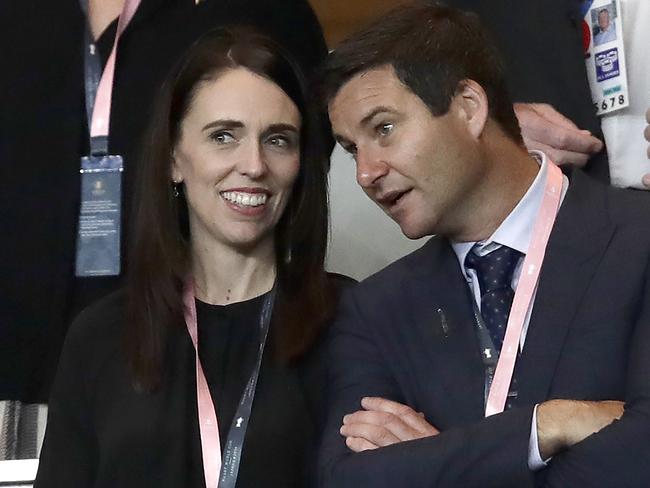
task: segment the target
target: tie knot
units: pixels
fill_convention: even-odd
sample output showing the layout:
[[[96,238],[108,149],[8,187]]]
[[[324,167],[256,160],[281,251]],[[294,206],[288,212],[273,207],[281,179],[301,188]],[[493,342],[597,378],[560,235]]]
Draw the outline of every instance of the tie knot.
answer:
[[[468,254],[465,261],[466,268],[476,269],[476,271],[482,295],[499,289],[506,288],[511,289],[513,273],[522,254],[518,251],[509,247],[503,245],[495,250],[483,256],[479,256],[474,251],[474,247]]]

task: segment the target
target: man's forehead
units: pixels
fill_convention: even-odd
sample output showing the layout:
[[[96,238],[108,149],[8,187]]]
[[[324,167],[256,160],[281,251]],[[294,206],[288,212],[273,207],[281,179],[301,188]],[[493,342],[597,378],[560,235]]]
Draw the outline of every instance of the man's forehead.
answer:
[[[380,90],[390,87],[394,87],[400,84],[393,68],[389,65],[383,65],[356,74],[343,84],[334,98],[334,100],[343,96],[357,95],[362,96],[369,96]]]
[[[391,66],[381,66],[357,74],[345,83],[341,87],[329,104],[328,108],[331,116],[335,116],[344,113],[347,117],[354,116],[357,123],[364,118],[366,112],[370,112],[378,105],[393,105],[393,101],[399,98],[399,92],[402,85],[396,76]]]

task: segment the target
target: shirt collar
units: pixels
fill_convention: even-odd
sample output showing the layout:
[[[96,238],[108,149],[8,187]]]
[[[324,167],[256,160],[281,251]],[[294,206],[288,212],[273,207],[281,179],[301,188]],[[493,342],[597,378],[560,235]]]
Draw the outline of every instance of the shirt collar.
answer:
[[[547,155],[538,151],[530,151],[530,155],[540,164],[540,170],[525,194],[515,207],[489,238],[478,242],[451,242],[452,247],[457,256],[463,270],[465,259],[470,250],[478,243],[476,253],[483,256],[501,245],[505,245],[520,252],[525,255],[528,250],[535,222],[544,194],[548,164]]]

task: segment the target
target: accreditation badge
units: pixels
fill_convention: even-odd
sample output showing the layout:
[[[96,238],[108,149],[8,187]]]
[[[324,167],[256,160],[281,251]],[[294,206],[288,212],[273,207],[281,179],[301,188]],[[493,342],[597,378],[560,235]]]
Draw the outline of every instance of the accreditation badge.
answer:
[[[583,44],[586,66],[594,107],[598,115],[604,115],[629,106],[629,96],[623,38],[623,30],[620,0],[588,0],[583,2],[582,7],[583,20],[582,24],[583,36]]]
[[[78,226],[75,271],[76,277],[111,276],[120,275],[121,200],[121,194],[123,163],[122,156],[104,155],[102,156],[89,156],[81,158],[81,202]]]

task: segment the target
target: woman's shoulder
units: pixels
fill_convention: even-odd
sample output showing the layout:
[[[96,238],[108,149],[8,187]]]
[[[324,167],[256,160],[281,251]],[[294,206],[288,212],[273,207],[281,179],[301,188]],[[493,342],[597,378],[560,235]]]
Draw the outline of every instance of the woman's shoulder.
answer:
[[[126,294],[124,290],[118,290],[93,303],[80,312],[71,324],[66,337],[67,342],[84,344],[84,348],[94,352],[99,348],[108,348],[116,344],[124,323],[125,318]]]

